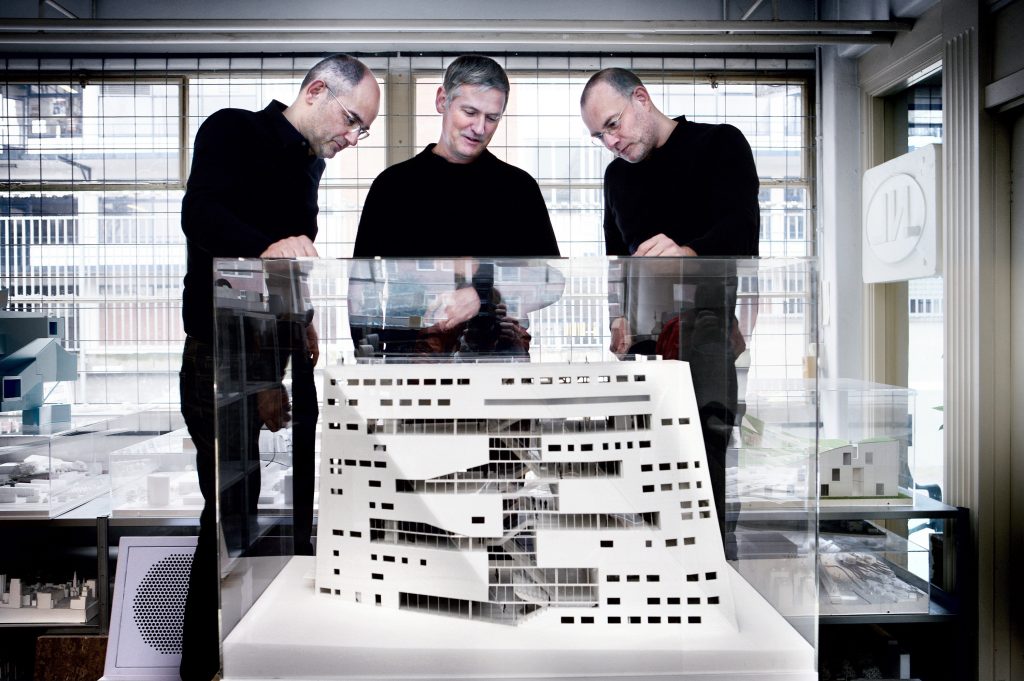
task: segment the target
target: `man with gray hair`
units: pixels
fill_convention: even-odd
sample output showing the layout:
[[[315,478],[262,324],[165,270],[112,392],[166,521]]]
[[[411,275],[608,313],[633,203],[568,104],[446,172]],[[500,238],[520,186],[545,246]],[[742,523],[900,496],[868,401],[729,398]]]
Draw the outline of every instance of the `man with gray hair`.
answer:
[[[435,97],[436,110],[442,115],[440,139],[410,159],[385,169],[374,181],[365,200],[354,248],[354,257],[458,257],[481,256],[527,257],[559,256],[559,251],[545,203],[536,181],[528,173],[498,159],[486,149],[505,113],[510,87],[506,73],[492,58],[466,54],[451,62]]]
[[[313,369],[320,351],[311,310],[305,318],[278,323],[276,351],[282,364],[272,369],[279,374],[285,362],[291,361],[293,414],[289,412],[282,388],[265,390],[214,414],[214,356],[213,258],[289,258],[318,255],[313,243],[317,235],[318,191],[326,160],[365,138],[378,113],[380,92],[375,77],[364,64],[347,54],[327,56],[307,73],[291,106],[274,100],[260,112],[225,108],[210,115],[197,132],[190,174],[180,216],[188,250],[182,312],[186,337],[180,374],[181,411],[196,451],[196,467],[204,503],[183,618],[181,679],[207,681],[219,671],[217,497],[222,527],[241,526],[256,506],[260,485],[258,439],[262,425],[274,431],[293,421],[294,512],[294,552],[312,554],[313,434],[318,413]],[[215,440],[220,437],[222,461],[247,462],[249,474],[234,482],[230,476],[217,489]],[[268,382],[281,381],[278,375],[269,377]]]

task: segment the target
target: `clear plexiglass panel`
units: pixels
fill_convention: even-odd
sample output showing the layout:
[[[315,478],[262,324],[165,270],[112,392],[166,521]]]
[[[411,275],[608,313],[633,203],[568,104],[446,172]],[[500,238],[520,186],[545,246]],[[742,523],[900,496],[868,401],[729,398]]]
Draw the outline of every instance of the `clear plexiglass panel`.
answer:
[[[812,260],[619,259],[223,260],[215,263],[215,357],[223,652],[224,678],[396,678],[426,673],[423,678],[507,678],[609,675],[614,679],[728,672],[730,678],[755,678],[768,667],[791,679],[816,678],[816,478],[813,421],[810,447],[797,448],[744,434],[775,429],[772,410],[751,414],[762,382],[806,380],[801,399],[813,405],[817,392],[806,353],[815,345],[816,271]],[[737,484],[750,468],[767,477],[797,480],[781,505],[746,507]],[[314,555],[301,554],[315,502]],[[776,514],[779,524],[744,523],[748,514]]]
[[[179,415],[164,408],[124,407],[119,410],[111,405],[104,405],[102,410],[76,406],[69,422],[39,426],[24,425],[20,413],[0,414],[0,517],[56,517],[98,500],[97,506],[90,506],[86,517],[106,516],[110,512],[109,498],[113,480],[117,479],[117,451],[135,446],[168,432],[181,419]]]

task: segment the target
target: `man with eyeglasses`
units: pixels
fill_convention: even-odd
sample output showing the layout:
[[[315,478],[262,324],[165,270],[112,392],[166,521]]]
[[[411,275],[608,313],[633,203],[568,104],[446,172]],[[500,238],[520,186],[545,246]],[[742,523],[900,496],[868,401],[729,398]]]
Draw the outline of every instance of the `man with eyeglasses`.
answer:
[[[493,59],[476,55],[463,55],[454,60],[445,71],[443,82],[436,92],[435,105],[442,118],[440,139],[410,159],[385,169],[374,181],[365,199],[353,254],[360,257],[559,256],[559,251],[545,203],[537,182],[526,172],[498,159],[487,148],[506,110],[510,88],[506,73]]]
[[[210,115],[196,133],[191,171],[181,209],[182,229],[186,237],[188,265],[185,278],[182,313],[186,338],[180,377],[181,409],[196,451],[196,464],[204,502],[183,620],[181,679],[207,681],[219,671],[218,588],[219,575],[215,500],[217,495],[213,369],[214,311],[213,259],[218,257],[289,258],[318,255],[313,243],[317,235],[318,187],[327,160],[366,137],[379,109],[380,89],[374,76],[364,64],[351,56],[339,54],[321,60],[308,71],[291,106],[274,100],[262,111],[223,109]],[[320,352],[311,310],[307,318],[296,317],[277,324],[276,372],[289,360],[292,365],[292,412],[281,389],[260,392],[235,419],[222,411],[220,420],[238,423],[217,424],[226,453],[239,460],[258,461],[258,436],[262,424],[275,431],[293,420],[294,552],[312,553],[311,541],[314,427],[319,412],[312,371]],[[224,508],[234,505],[254,511],[260,482],[258,468],[243,481],[221,491],[221,523],[228,524]]]
[[[633,71],[609,67],[591,76],[580,97],[581,115],[593,141],[606,147],[616,156],[604,173],[604,229],[607,255],[627,256],[757,256],[760,215],[758,200],[759,180],[749,143],[738,129],[728,124],[705,124],[667,116],[655,106],[649,92]],[[660,332],[646,342],[637,338],[639,324],[651,325],[651,311],[645,310],[633,324],[625,308],[636,293],[627,291],[630,285],[642,287],[634,273],[644,270],[644,265],[623,263],[621,269],[635,271],[620,278],[623,289],[611,301],[611,350],[618,354],[656,354],[689,361],[700,414],[715,504],[723,534],[727,531],[724,512],[725,456],[738,406],[735,359],[745,346],[734,315],[736,292],[734,270],[721,269],[713,277],[692,274],[697,268],[677,268],[676,272],[691,272],[684,281],[693,284],[682,314],[675,293],[666,289],[659,298],[675,306],[674,318],[667,308],[659,311]],[[657,291],[645,290],[648,299],[659,299]],[[716,267],[709,264],[704,275]]]
[[[605,172],[605,236],[607,255],[744,256],[757,255],[760,212],[758,202],[759,181],[750,145],[740,131],[732,125],[694,123],[681,116],[671,119],[656,108],[647,89],[633,72],[619,68],[607,68],[591,76],[581,96],[581,115],[595,143],[602,144],[616,156]]]

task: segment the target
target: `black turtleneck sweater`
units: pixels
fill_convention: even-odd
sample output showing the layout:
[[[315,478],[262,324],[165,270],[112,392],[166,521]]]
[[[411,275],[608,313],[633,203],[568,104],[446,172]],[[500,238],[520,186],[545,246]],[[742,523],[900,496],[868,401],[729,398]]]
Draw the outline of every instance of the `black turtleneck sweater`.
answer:
[[[365,199],[354,248],[354,257],[408,257],[431,258],[483,256],[506,257],[558,257],[559,251],[545,203],[536,181],[526,172],[502,161],[486,150],[473,163],[455,164],[432,152],[435,144],[430,144],[415,157],[387,168],[374,181]]]
[[[691,247],[700,256],[753,256],[758,254],[760,211],[758,201],[759,181],[750,146],[741,132],[731,125],[693,123],[680,116],[668,140],[638,164],[616,159],[607,168],[605,174],[605,210],[604,229],[607,255],[630,255],[646,240],[663,232],[679,245]]]
[[[305,235],[313,240],[317,235],[318,186],[325,167],[324,161],[311,154],[308,143],[283,115],[286,105],[274,100],[262,111],[254,112],[236,109],[223,109],[213,114],[202,124],[195,139],[193,161],[181,212],[182,228],[187,240],[188,271],[185,276],[182,313],[186,334],[203,341],[211,343],[213,324],[213,259],[219,257],[257,257],[273,243],[289,236]]]

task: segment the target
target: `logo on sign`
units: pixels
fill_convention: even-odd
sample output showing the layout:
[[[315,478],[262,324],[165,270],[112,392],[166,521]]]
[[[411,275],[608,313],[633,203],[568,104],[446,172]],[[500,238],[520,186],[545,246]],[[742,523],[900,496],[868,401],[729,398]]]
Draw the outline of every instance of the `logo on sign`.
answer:
[[[889,177],[877,187],[870,200],[866,218],[866,235],[869,246],[879,260],[891,264],[900,262],[912,254],[921,239],[926,222],[926,201],[923,189],[910,174],[901,173]]]

